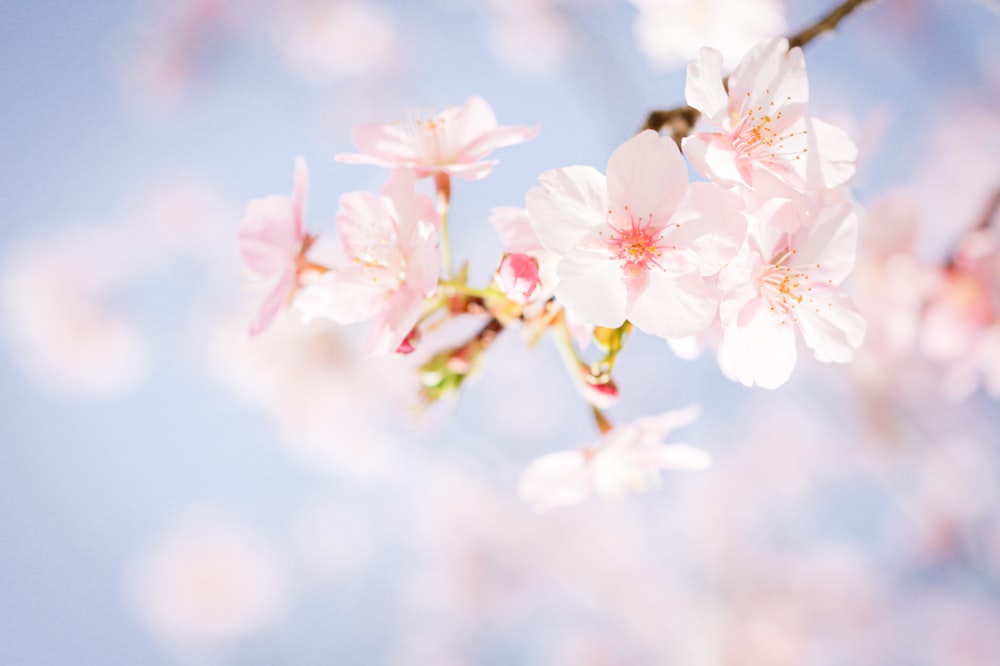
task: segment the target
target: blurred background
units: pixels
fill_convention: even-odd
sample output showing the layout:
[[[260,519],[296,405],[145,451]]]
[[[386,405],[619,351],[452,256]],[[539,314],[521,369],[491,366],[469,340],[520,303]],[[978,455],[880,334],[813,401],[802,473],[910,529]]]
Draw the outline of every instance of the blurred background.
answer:
[[[853,364],[832,368],[801,358],[792,380],[776,391],[743,388],[723,378],[712,356],[680,361],[662,341],[634,335],[616,370],[623,402],[609,413],[616,422],[700,403],[702,418],[673,437],[710,451],[716,463],[707,473],[670,473],[649,493],[536,514],[516,496],[518,473],[540,455],[593,442],[596,432],[549,342],[529,351],[515,330],[501,337],[480,375],[456,400],[414,415],[415,376],[407,360],[360,358],[360,329],[302,325],[290,314],[252,343],[245,332],[264,291],[247,280],[239,261],[235,231],[250,198],[290,193],[294,158],[303,155],[310,165],[309,229],[329,232],[341,193],[381,188],[383,170],[336,163],[356,122],[390,121],[484,96],[502,124],[542,125],[537,139],[497,152],[500,163],[486,181],[455,183],[452,213],[454,255],[471,261],[474,282],[486,282],[503,248],[487,217],[494,206],[521,206],[541,171],[579,163],[603,169],[612,150],[639,128],[650,110],[682,105],[686,63],[702,45],[723,49],[729,68],[758,37],[795,32],[828,10],[833,0],[111,0],[101,3],[37,0],[0,7],[0,201],[0,393],[0,664],[377,664],[984,665],[1000,663],[1000,283],[996,245],[957,283],[952,259],[976,225],[996,229],[1000,171],[1000,6],[992,0],[883,0],[864,7],[806,49],[813,114],[848,129],[862,152],[853,192],[867,211],[861,256],[850,287],[869,318],[869,338]]]

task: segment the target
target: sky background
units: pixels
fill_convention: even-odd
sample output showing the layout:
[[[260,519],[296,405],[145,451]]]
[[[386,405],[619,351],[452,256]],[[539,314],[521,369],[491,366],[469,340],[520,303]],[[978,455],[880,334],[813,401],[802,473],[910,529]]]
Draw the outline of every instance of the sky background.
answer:
[[[408,408],[414,380],[405,361],[361,359],[354,349],[364,329],[303,328],[292,315],[251,345],[243,333],[263,292],[247,282],[238,259],[235,231],[250,198],[289,193],[295,156],[310,164],[309,229],[329,232],[341,193],[382,187],[381,169],[335,163],[333,155],[352,150],[350,126],[439,110],[479,94],[491,104],[501,124],[542,125],[537,139],[498,151],[499,165],[486,181],[455,183],[452,211],[453,251],[483,283],[503,250],[487,219],[494,206],[517,205],[546,169],[580,163],[603,169],[612,150],[641,126],[649,110],[683,104],[684,66],[658,66],[635,41],[639,8],[626,2],[227,2],[223,0],[68,2],[6,2],[0,12],[0,202],[0,396],[0,664],[640,663],[723,664],[997,663],[1000,642],[985,629],[1000,620],[1000,408],[981,390],[957,403],[941,396],[940,377],[923,359],[903,362],[905,385],[874,396],[858,371],[801,361],[791,382],[774,392],[727,382],[711,357],[682,362],[662,341],[635,335],[616,370],[623,401],[610,415],[617,422],[698,403],[703,416],[679,436],[711,452],[718,464],[703,475],[670,474],[649,494],[537,515],[516,497],[517,476],[536,456],[592,442],[596,434],[550,343],[529,351],[515,332],[504,334],[475,384],[416,420]],[[943,258],[1000,183],[1000,18],[996,3],[958,0],[885,0],[848,18],[836,33],[807,46],[811,113],[848,129],[862,150],[854,196],[870,210],[891,191],[906,191],[920,211],[919,256]],[[791,31],[816,18],[830,3],[809,0],[782,6]],[[224,582],[204,595],[185,586],[192,579]]]

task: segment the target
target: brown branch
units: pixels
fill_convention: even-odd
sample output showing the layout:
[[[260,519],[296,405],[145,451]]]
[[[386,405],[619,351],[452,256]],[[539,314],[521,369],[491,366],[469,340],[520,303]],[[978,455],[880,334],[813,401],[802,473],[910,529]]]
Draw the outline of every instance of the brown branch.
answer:
[[[680,147],[681,140],[690,133],[700,116],[700,111],[689,106],[682,106],[671,109],[651,111],[648,116],[641,130],[652,129],[660,132],[668,128],[674,140]],[[844,18],[861,5],[872,0],[845,0],[825,16],[804,29],[788,37],[789,48],[805,46],[821,34],[834,30]],[[724,86],[728,81],[728,77],[724,81]]]
[[[793,35],[788,37],[789,48],[803,47],[820,35],[826,32],[833,31],[841,21],[858,7],[871,0],[846,0],[832,10],[829,14],[810,26]]]

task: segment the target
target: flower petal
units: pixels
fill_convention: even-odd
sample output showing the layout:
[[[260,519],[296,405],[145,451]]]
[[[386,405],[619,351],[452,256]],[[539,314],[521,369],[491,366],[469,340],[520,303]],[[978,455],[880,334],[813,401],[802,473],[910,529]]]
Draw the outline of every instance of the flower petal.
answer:
[[[607,164],[607,192],[609,207],[621,215],[626,208],[635,218],[664,220],[672,214],[684,194],[688,184],[686,165],[674,141],[660,135],[655,130],[645,130],[626,141],[614,151]]]
[[[726,119],[729,105],[729,98],[723,83],[722,67],[723,57],[718,50],[711,48],[700,48],[698,59],[688,63],[685,96],[688,105],[697,109],[707,118],[720,125]]]
[[[814,292],[815,308],[803,308],[798,311],[798,322],[807,346],[814,350],[816,359],[823,362],[845,363],[852,359],[854,350],[858,348],[863,341],[866,329],[866,322],[846,293],[838,288],[830,288]]]
[[[720,368],[726,376],[747,386],[755,385],[770,389],[777,388],[786,382],[791,375],[797,359],[796,343],[794,329],[791,325],[779,323],[770,313],[766,307],[760,307],[753,318],[741,326],[725,327],[717,358]]]
[[[645,287],[629,305],[627,316],[634,325],[645,332],[665,338],[682,338],[699,332],[707,328],[715,316],[718,305],[718,294],[697,272],[676,276],[656,269],[648,272]]]
[[[619,264],[606,254],[582,250],[563,258],[558,265],[557,270],[559,282],[554,295],[573,315],[576,320],[589,325],[616,328],[625,322],[627,294]]]
[[[528,192],[526,199],[529,220],[542,245],[547,249],[559,255],[568,255],[576,245],[593,230],[606,224],[608,210],[606,182],[604,176],[594,168],[587,166],[573,166],[547,171],[540,176],[541,187],[534,188]]]

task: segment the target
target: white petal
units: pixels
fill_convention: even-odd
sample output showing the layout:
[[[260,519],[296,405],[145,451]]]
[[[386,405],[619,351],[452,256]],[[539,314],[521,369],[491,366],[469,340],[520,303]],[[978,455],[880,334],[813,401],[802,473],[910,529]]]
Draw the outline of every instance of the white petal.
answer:
[[[815,118],[807,118],[805,124],[808,132],[806,168],[805,178],[808,188],[832,188],[847,182],[855,173],[857,157],[857,147],[847,133],[836,127]]]
[[[683,196],[688,184],[686,166],[674,140],[661,136],[655,130],[645,130],[626,141],[614,151],[607,165],[607,191],[609,206],[621,215],[626,208],[636,219],[641,218],[647,221],[652,218],[663,220],[670,216]]]
[[[702,277],[695,273],[680,275],[671,275],[654,268],[648,273],[645,287],[628,307],[628,319],[642,331],[665,338],[682,338],[699,332],[707,328],[715,316],[718,305],[718,292],[706,283]]]
[[[740,197],[711,183],[692,183],[670,222],[670,227],[662,234],[663,242],[676,248],[690,265],[704,275],[716,274],[736,253],[746,238],[747,223],[741,212],[744,204]]]
[[[542,245],[550,251],[560,255],[568,255],[574,246],[593,230],[606,224],[608,209],[605,177],[596,169],[586,166],[574,166],[547,171],[540,176],[541,187],[530,190],[527,195],[526,202],[529,220]]]
[[[725,119],[728,111],[729,97],[723,85],[722,65],[723,59],[721,52],[711,48],[701,48],[698,59],[688,63],[685,96],[688,105],[697,109],[706,117],[716,123],[721,124]]]
[[[720,185],[727,186],[735,184],[748,184],[746,175],[741,170],[736,158],[736,154],[731,145],[731,140],[729,136],[721,133],[696,133],[683,139],[682,144],[683,151],[700,175]]]
[[[620,264],[607,254],[582,250],[562,259],[558,265],[557,270],[559,281],[555,291],[556,298],[571,312],[577,321],[590,325],[616,328],[625,322],[627,295]]]
[[[797,355],[794,328],[789,324],[779,324],[766,308],[758,308],[757,315],[743,326],[732,326],[725,328],[718,353],[718,363],[726,376],[747,386],[757,385],[769,389],[777,388],[789,378],[796,363]]]
[[[538,512],[552,507],[576,504],[586,499],[593,491],[593,482],[591,472],[584,456],[581,451],[560,451],[543,456],[535,460],[521,475],[518,485],[518,492],[521,498],[531,504]]]
[[[820,211],[812,225],[801,230],[794,238],[796,253],[792,266],[799,266],[810,275],[811,279],[823,282],[831,280],[833,284],[838,284],[845,279],[854,267],[858,249],[858,217],[852,202],[827,207]]]
[[[843,363],[850,361],[854,352],[863,342],[867,323],[844,292],[836,288],[830,288],[813,294],[814,308],[798,308],[797,313],[800,328],[807,346],[814,350],[817,361]]]
[[[804,113],[809,95],[806,69],[802,52],[798,47],[788,50],[788,42],[783,38],[771,38],[759,42],[742,60],[730,75],[729,82],[730,95],[739,108],[740,119],[750,110],[754,111],[756,116],[769,115],[774,118],[774,130],[781,134],[781,129],[797,121]],[[781,121],[777,120],[777,111],[781,111]]]

